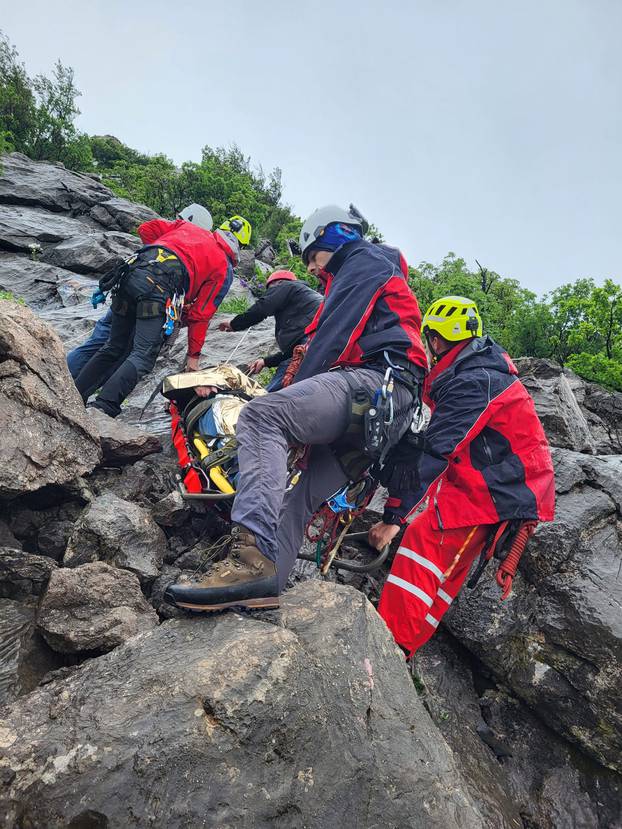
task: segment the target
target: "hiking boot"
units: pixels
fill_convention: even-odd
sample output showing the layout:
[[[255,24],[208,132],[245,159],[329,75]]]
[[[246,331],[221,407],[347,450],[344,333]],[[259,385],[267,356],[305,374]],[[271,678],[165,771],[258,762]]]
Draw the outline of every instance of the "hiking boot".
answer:
[[[232,540],[229,552],[225,559],[213,565],[200,582],[169,585],[164,595],[165,601],[176,606],[201,611],[214,611],[236,606],[251,608],[275,608],[279,606],[277,573],[275,564],[263,555],[257,547],[254,535],[240,525],[234,525],[231,530]]]

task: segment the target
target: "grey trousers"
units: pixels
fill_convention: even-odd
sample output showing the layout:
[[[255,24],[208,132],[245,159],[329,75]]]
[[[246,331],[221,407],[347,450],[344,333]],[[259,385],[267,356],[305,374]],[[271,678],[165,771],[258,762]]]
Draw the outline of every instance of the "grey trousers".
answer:
[[[232,521],[242,525],[255,535],[258,547],[264,555],[276,563],[281,591],[285,585],[302,543],[305,528],[310,518],[324,502],[346,483],[348,479],[328,446],[343,435],[350,421],[350,385],[346,376],[368,392],[371,398],[382,383],[383,373],[373,369],[357,369],[327,372],[251,401],[242,410],[236,428],[240,476],[232,513]],[[307,468],[296,485],[286,494],[288,447],[295,444],[311,446]],[[412,394],[397,383],[394,392],[395,409],[404,413],[395,418],[393,439],[397,440],[410,424],[407,410]]]

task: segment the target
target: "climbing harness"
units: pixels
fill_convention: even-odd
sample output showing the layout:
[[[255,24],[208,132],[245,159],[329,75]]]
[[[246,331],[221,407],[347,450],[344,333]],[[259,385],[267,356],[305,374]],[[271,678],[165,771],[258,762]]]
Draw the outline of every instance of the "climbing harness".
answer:
[[[163,327],[165,336],[170,337],[174,331],[176,323],[180,323],[182,310],[184,305],[185,293],[175,293],[172,298],[168,298],[165,307],[165,321]]]
[[[331,565],[341,569],[362,573],[377,569],[386,559],[389,549],[388,545],[381,552],[376,551],[376,557],[368,566],[336,558],[344,539],[363,538],[367,533],[347,533],[355,518],[363,514],[375,492],[376,483],[370,475],[365,475],[359,481],[349,482],[329,498],[309,522],[305,531],[306,538],[315,545],[315,555],[299,554],[299,557],[316,563],[322,575],[326,575]]]

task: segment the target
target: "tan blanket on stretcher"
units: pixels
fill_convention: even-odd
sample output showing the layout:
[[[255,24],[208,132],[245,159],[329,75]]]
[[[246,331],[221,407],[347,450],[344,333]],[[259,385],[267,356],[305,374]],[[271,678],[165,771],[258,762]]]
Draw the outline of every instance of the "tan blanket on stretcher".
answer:
[[[224,391],[231,390],[240,391],[251,397],[267,394],[265,388],[232,365],[223,364],[215,367],[196,372],[187,372],[169,376],[164,379],[162,386],[162,394],[170,399],[175,391],[192,388],[199,386],[214,386]],[[240,411],[247,401],[237,397],[223,397],[217,399],[214,405],[213,412],[219,433],[225,435],[233,435]]]

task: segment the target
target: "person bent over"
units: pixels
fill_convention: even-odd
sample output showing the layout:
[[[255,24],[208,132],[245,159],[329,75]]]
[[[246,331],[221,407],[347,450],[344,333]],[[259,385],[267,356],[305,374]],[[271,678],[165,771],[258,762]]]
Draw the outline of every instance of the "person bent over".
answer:
[[[219,329],[225,331],[243,331],[271,316],[275,317],[275,338],[279,347],[279,351],[257,359],[250,366],[250,374],[257,374],[265,367],[277,369],[267,388],[268,392],[280,390],[295,347],[305,341],[305,330],[313,318],[322,300],[321,295],[296,277],[291,271],[277,270],[270,275],[266,282],[266,292],[249,309],[230,320],[219,325]]]
[[[250,224],[240,217],[235,217],[214,233],[210,231],[212,220],[207,208],[194,204],[185,209],[176,221],[153,220],[140,225],[138,232],[144,246],[126,262],[121,279],[113,290],[112,307],[113,316],[108,342],[86,363],[74,381],[85,402],[96,389],[101,388],[93,405],[114,418],[120,413],[122,403],[143,376],[152,371],[165,335],[165,329],[170,313],[178,317],[181,308],[181,323],[188,326],[188,343],[187,370],[196,370],[209,322],[231,285],[234,265],[239,255],[239,244],[250,241]],[[117,363],[128,347],[129,342],[131,346],[127,356],[110,376],[110,367]]]
[[[387,502],[382,522],[371,529],[370,538],[377,544],[389,542],[417,506],[427,497],[427,508],[408,525],[382,592],[378,610],[399,644],[411,655],[430,638],[461,587],[475,558],[498,534],[505,522],[550,521],[554,518],[554,472],[548,444],[532,400],[517,376],[517,371],[507,353],[488,336],[482,336],[482,322],[475,304],[467,298],[448,296],[434,302],[424,316],[422,328],[433,365],[424,385],[424,400],[432,411],[420,460],[418,490],[394,494]]]
[[[313,212],[301,229],[300,245],[307,270],[327,283],[324,301],[308,331],[308,347],[292,386],[254,399],[242,409],[236,430],[240,475],[232,512],[232,544],[227,557],[212,568],[200,582],[168,586],[165,599],[179,606],[202,610],[213,610],[235,605],[250,607],[275,607],[295,562],[308,521],[321,505],[352,479],[337,457],[352,421],[353,401],[366,399],[369,406],[382,385],[388,365],[395,366],[394,411],[388,442],[396,443],[409,426],[428,361],[420,337],[421,316],[417,302],[398,264],[362,237],[361,216],[332,205]],[[288,490],[288,448],[309,446],[306,465],[297,483]],[[363,453],[363,430],[352,438],[360,457]]]

